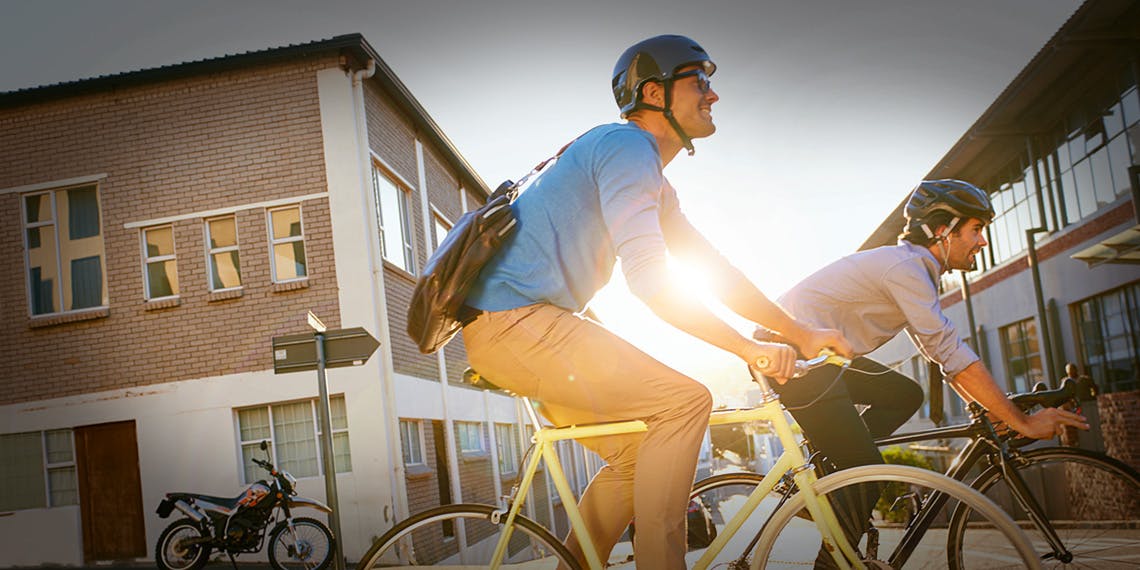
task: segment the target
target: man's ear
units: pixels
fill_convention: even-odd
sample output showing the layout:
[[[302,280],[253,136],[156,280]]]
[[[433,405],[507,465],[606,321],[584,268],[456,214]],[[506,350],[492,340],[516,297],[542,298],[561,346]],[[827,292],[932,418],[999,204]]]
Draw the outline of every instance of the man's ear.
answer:
[[[656,107],[664,107],[664,85],[655,81],[647,81],[642,86],[642,101],[646,104]]]

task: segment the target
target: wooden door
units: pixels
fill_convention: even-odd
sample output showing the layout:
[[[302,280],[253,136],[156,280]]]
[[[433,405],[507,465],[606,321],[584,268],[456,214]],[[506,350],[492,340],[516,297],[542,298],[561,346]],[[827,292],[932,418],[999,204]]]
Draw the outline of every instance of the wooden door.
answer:
[[[122,560],[144,557],[146,553],[145,532],[135,423],[131,421],[78,427],[74,429],[82,526],[84,561],[89,562],[104,560]]]

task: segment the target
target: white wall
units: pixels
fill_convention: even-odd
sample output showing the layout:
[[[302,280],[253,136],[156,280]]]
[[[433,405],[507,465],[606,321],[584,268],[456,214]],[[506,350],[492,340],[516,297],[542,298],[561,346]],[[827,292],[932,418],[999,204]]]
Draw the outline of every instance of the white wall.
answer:
[[[318,389],[315,371],[275,375],[270,370],[229,376],[179,382],[0,407],[3,433],[57,429],[132,420],[136,423],[143,509],[149,557],[159,533],[173,518],[162,520],[153,512],[166,492],[180,491],[235,497],[243,488],[235,409],[268,403],[317,398]],[[330,394],[345,394],[353,471],[337,476],[346,555],[352,560],[366,549],[371,536],[383,529],[383,513],[390,510],[390,497],[385,486],[388,449],[384,440],[370,436],[383,431],[380,419],[373,411],[379,397],[376,367],[367,366],[329,370]],[[56,508],[16,511],[10,516],[0,517],[0,533],[8,544],[20,544],[20,548],[0,548],[0,566],[52,564],[82,565],[81,522],[78,506]],[[325,501],[324,481],[319,476],[299,480],[300,495]],[[303,516],[320,514],[314,511]]]

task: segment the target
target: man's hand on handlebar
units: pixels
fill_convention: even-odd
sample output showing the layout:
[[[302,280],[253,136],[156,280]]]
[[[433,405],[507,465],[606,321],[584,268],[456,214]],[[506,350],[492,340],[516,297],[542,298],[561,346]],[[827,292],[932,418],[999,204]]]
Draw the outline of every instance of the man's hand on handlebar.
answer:
[[[1089,426],[1085,417],[1079,414],[1059,408],[1044,408],[1027,417],[1025,425],[1015,427],[1016,431],[1025,436],[1034,439],[1049,439],[1061,434],[1066,426],[1070,426],[1087,431]]]
[[[799,353],[809,358],[822,353],[827,352],[847,358],[853,357],[853,350],[850,344],[839,330],[833,329],[823,329],[803,328],[804,334],[800,338],[798,343],[787,337],[758,325],[752,335],[755,340],[763,342],[774,342],[791,344],[799,349]]]
[[[748,352],[742,355],[746,361],[762,374],[771,378],[775,378],[781,385],[794,375],[797,355],[794,348],[786,344],[766,342],[755,342]]]

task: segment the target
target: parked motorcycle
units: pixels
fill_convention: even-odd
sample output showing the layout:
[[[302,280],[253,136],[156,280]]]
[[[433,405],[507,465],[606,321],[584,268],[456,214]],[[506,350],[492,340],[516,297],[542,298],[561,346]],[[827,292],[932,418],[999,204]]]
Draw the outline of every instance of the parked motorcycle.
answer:
[[[160,534],[155,547],[155,559],[159,570],[198,570],[206,564],[213,550],[226,552],[235,568],[234,555],[258,552],[264,547],[267,528],[273,528],[268,534],[270,564],[276,570],[324,570],[330,565],[335,553],[333,536],[328,527],[318,519],[292,516],[293,509],[305,507],[331,514],[331,508],[316,500],[296,496],[296,478],[286,471],[278,470],[267,460],[253,458],[253,462],[271,473],[272,481],[261,480],[252,484],[240,495],[230,498],[188,493],[168,493],[155,512],[162,518],[166,518],[176,509],[187,516],[173,522]],[[263,441],[260,446],[268,458],[268,444]]]

